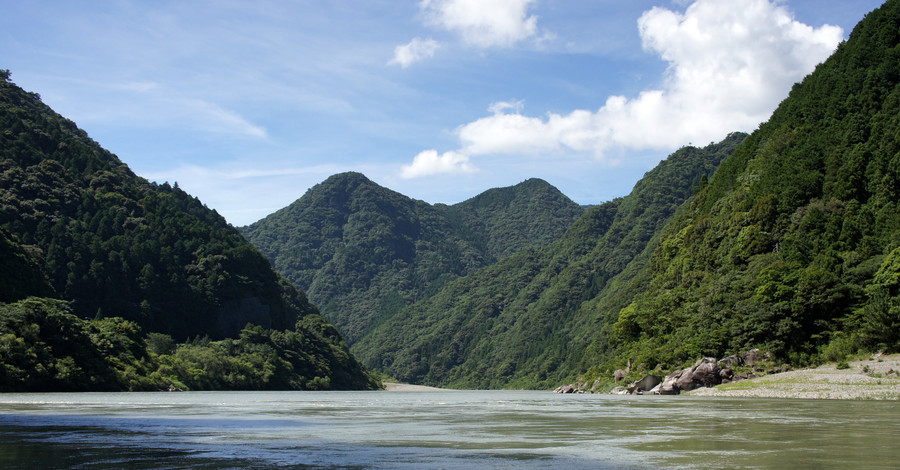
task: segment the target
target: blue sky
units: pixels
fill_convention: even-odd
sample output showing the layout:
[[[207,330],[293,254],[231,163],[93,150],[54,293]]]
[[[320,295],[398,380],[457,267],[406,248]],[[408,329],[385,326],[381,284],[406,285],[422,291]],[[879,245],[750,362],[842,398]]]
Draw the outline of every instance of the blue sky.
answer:
[[[415,198],[434,203],[457,203],[492,187],[509,186],[534,176],[545,179],[580,204],[594,204],[627,194],[639,177],[684,144],[704,145],[737,130],[751,131],[765,121],[793,84],[814,69],[880,0],[637,0],[370,0],[155,1],[97,0],[88,2],[0,0],[0,67],[12,71],[12,80],[76,123],[140,175],[155,181],[175,182],[236,225],[251,223],[299,198],[311,186],[340,171],[360,171],[378,183]]]

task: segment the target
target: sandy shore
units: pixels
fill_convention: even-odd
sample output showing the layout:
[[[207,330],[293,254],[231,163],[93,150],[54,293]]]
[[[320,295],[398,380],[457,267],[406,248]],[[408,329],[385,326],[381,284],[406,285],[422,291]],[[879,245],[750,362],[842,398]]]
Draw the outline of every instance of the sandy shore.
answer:
[[[859,399],[900,400],[900,355],[891,355],[850,362],[850,369],[837,369],[834,363],[815,368],[791,371],[722,385],[712,388],[697,389],[686,393],[692,396],[710,396],[778,398],[825,399]]]
[[[418,385],[388,382],[382,382],[385,387],[385,391],[446,391],[447,389]]]

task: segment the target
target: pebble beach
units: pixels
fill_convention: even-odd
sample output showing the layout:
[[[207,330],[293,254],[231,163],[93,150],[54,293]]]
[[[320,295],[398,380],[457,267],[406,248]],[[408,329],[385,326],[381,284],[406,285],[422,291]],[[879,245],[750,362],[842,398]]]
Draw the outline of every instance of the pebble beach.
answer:
[[[838,368],[836,364],[828,364],[813,368],[803,369],[774,374],[708,388],[700,388],[685,393],[691,396],[747,397],[766,398],[835,399],[900,400],[900,354],[879,356],[848,362],[849,368]]]

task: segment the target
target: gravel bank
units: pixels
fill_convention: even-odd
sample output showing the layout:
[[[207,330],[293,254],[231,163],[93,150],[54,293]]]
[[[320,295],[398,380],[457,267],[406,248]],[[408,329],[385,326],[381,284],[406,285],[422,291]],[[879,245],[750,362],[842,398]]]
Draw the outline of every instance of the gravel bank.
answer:
[[[447,389],[418,385],[388,382],[384,382],[385,391],[446,391]]]
[[[850,362],[850,369],[837,369],[835,364],[827,364],[816,368],[790,371],[708,388],[696,389],[685,394],[693,396],[708,396],[815,399],[855,399],[900,400],[900,355],[878,356],[865,360]]]

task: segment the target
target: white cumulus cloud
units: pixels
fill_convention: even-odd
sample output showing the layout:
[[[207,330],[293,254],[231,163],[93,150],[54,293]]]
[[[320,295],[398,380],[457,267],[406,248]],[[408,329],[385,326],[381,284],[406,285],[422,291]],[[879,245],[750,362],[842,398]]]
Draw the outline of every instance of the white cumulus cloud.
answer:
[[[768,0],[696,0],[682,13],[658,7],[646,11],[637,22],[645,50],[659,56],[669,64],[659,89],[644,90],[635,97],[611,96],[597,111],[575,110],[567,114],[550,113],[542,118],[519,115],[519,107],[502,102],[491,105],[491,115],[463,125],[455,130],[462,146],[454,153],[468,157],[485,154],[542,155],[571,152],[589,152],[602,160],[613,148],[670,150],[691,142],[702,143],[720,139],[735,130],[751,131],[761,122],[766,120],[794,83],[800,80],[831,54],[843,38],[842,28],[828,25],[815,28],[796,21],[786,8]]]
[[[440,154],[435,150],[426,150],[415,156],[412,163],[408,165],[403,165],[401,172],[401,177],[408,179],[438,174],[459,173],[471,173],[477,171],[469,162],[469,157],[456,152],[447,152]]]
[[[420,5],[430,23],[443,29],[457,33],[468,44],[483,48],[496,47],[507,47],[537,34],[537,16],[528,14],[528,10],[536,0],[423,0]]]
[[[433,57],[440,46],[438,42],[432,39],[428,39],[414,38],[410,43],[403,45],[397,46],[394,51],[394,56],[392,60],[388,62],[388,65],[398,65],[405,68],[416,62]]]

